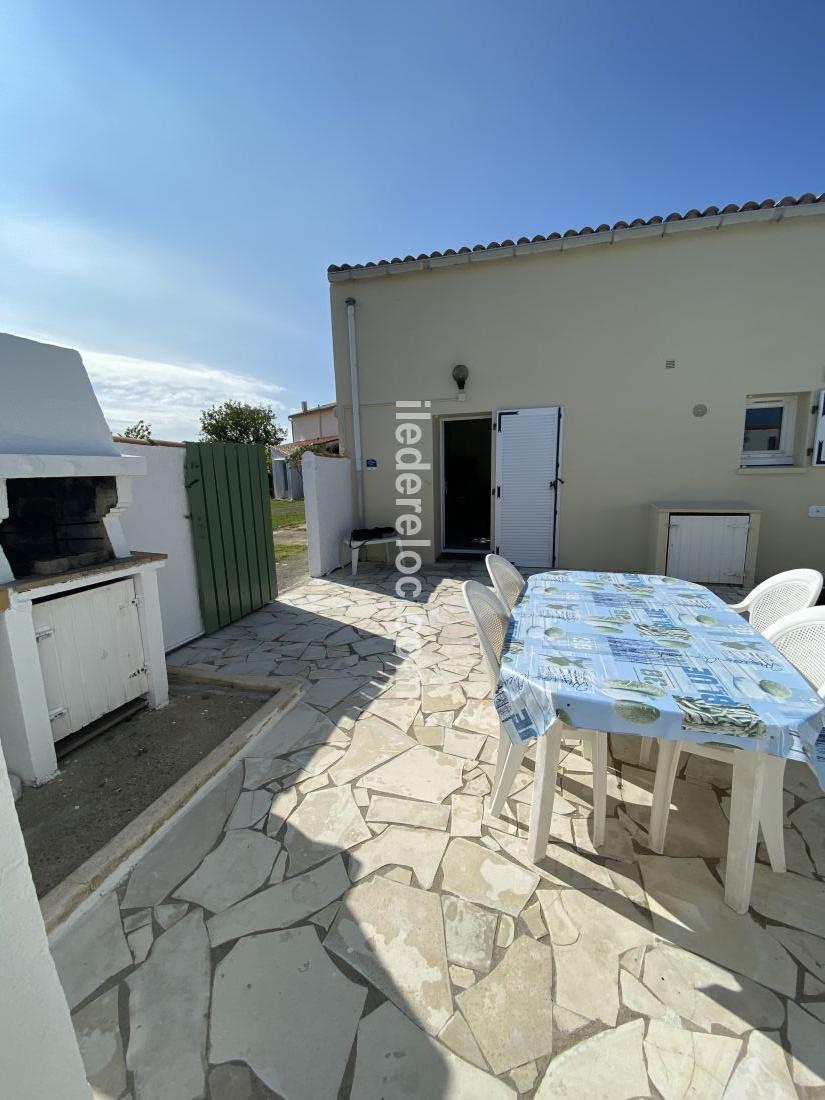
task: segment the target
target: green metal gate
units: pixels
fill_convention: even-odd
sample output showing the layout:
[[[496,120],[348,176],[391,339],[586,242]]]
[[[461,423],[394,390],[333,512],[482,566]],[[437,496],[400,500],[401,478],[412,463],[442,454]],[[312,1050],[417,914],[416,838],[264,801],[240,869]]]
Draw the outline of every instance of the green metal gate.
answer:
[[[199,589],[200,606],[206,632],[210,633],[240,618],[270,601],[277,593],[275,574],[269,488],[264,446],[250,444],[186,443],[185,477],[191,515]]]

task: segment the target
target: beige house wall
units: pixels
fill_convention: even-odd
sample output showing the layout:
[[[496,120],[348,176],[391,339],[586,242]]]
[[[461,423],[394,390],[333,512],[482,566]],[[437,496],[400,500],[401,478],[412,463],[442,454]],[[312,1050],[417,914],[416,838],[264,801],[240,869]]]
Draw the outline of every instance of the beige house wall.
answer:
[[[739,469],[746,395],[819,390],[825,386],[825,217],[818,216],[684,233],[388,276],[334,280],[331,289],[335,371],[342,449],[352,454],[352,423],[345,300],[356,298],[363,457],[378,459],[378,469],[364,471],[366,524],[395,522],[395,400],[431,400],[434,421],[421,446],[433,469],[425,476],[422,535],[433,542],[430,559],[440,551],[439,419],[525,406],[561,405],[565,412],[559,513],[559,566],[592,569],[645,569],[648,563],[649,503],[658,500],[742,500],[763,511],[756,576],[762,577],[787,567],[825,565],[825,520],[807,517],[809,504],[825,504],[825,469]],[[450,370],[459,362],[470,367],[465,401],[459,401]],[[813,426],[807,404],[797,440],[803,453]],[[709,407],[704,418],[692,415],[697,404]]]
[[[292,435],[292,441],[296,442],[338,435],[338,422],[335,407],[310,409],[305,413],[299,413],[291,415]]]

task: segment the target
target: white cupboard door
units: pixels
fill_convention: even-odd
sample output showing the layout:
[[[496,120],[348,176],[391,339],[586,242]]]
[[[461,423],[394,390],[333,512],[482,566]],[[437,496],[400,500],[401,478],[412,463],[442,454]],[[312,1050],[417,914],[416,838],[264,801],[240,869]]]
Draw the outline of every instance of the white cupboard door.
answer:
[[[701,583],[736,585],[743,583],[750,520],[748,515],[709,515],[673,515],[670,521],[666,572],[671,576]]]
[[[148,682],[133,579],[129,579],[34,604],[33,613],[39,655],[54,739],[58,740],[148,691]]]
[[[562,416],[562,410],[558,407],[499,410],[496,414],[496,478],[495,539],[496,551],[517,566],[533,568],[552,568],[555,562],[556,532]]]

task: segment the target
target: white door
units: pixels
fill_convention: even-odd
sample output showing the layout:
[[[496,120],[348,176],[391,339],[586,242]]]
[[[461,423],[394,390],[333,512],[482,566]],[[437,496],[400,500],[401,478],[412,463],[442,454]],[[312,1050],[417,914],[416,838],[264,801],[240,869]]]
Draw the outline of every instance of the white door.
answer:
[[[495,539],[496,551],[517,566],[536,568],[551,568],[555,563],[557,514],[562,422],[562,410],[558,407],[506,410],[497,411]]]
[[[666,571],[668,575],[696,582],[735,585],[743,583],[750,519],[748,515],[676,514],[670,518]]]
[[[58,740],[148,691],[148,682],[133,579],[128,579],[34,604],[33,615],[38,650],[54,740]]]

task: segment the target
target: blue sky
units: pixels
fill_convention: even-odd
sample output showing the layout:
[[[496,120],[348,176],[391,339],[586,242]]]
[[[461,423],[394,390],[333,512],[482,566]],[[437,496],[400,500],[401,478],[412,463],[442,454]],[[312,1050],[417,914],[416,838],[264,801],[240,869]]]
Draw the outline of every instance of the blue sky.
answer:
[[[283,419],[304,398],[313,403],[334,399],[326,269],[329,262],[362,261],[720,203],[825,190],[825,70],[821,58],[825,13],[823,2],[676,3],[587,0],[578,3],[442,0],[364,2],[159,0],[0,0],[0,329],[80,347],[113,428],[144,416],[158,437],[194,437],[200,407],[227,397],[270,401]]]

